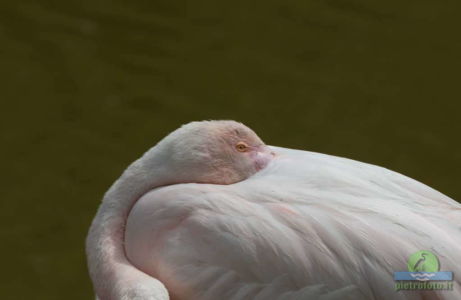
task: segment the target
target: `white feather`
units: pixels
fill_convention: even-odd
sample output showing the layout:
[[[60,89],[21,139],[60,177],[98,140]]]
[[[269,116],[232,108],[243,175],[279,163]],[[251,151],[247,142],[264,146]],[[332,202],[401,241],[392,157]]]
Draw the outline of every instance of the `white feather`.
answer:
[[[347,159],[310,152],[272,147],[278,156],[267,167],[250,178],[231,185],[192,184],[179,184],[157,188],[146,194],[136,204],[129,215],[125,235],[127,257],[136,267],[165,284],[171,296],[177,299],[291,299],[419,299],[424,295],[432,299],[461,299],[460,279],[455,277],[454,289],[450,291],[394,291],[393,271],[405,271],[409,255],[419,250],[430,250],[438,256],[443,270],[461,274],[461,205],[448,197],[410,178],[383,168]]]

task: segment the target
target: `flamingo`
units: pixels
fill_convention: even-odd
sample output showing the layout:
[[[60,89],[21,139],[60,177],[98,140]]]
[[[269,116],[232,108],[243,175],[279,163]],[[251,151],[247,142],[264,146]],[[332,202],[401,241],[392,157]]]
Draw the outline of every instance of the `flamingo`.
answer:
[[[443,269],[461,274],[461,205],[452,199],[417,181],[384,168],[348,159],[317,153],[265,145],[251,129],[236,121],[204,121],[189,123],[174,131],[130,165],[106,193],[90,228],[86,242],[86,249],[89,271],[97,297],[102,300],[134,299],[171,300],[227,300],[260,299],[279,300],[312,299],[461,299],[461,279],[455,277],[452,291],[394,291],[394,271],[405,271],[408,257],[417,250],[428,249],[438,256]]]

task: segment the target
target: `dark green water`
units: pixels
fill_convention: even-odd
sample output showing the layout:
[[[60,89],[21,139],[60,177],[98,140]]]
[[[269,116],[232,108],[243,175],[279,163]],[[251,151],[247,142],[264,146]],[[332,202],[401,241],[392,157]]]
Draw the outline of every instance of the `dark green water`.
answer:
[[[2,182],[0,211],[3,224],[0,230],[2,266],[0,281],[1,299],[90,299],[92,294],[83,251],[86,232],[103,193],[129,163],[166,134],[187,121],[205,119],[237,119],[249,125],[269,144],[329,153],[381,165],[411,176],[457,199],[461,199],[460,178],[460,120],[461,21],[459,0],[447,1],[422,0],[416,1],[315,0],[297,1],[126,1],[119,3],[99,0],[77,1],[5,1],[0,6],[0,71]]]

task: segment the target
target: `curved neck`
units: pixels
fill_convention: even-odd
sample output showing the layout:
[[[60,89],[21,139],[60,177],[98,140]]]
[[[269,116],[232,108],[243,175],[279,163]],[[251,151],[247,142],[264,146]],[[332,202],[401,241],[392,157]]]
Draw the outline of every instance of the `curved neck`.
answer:
[[[128,214],[138,199],[151,189],[164,185],[171,184],[168,174],[162,167],[161,155],[158,160],[155,155],[158,151],[155,146],[139,159],[130,165],[106,193],[90,228],[86,242],[86,248],[89,270],[96,292],[100,299],[113,299],[130,289],[121,285],[136,281],[136,277],[145,277],[148,276],[132,266],[126,257],[124,247],[124,230]],[[129,281],[125,278],[129,275]]]

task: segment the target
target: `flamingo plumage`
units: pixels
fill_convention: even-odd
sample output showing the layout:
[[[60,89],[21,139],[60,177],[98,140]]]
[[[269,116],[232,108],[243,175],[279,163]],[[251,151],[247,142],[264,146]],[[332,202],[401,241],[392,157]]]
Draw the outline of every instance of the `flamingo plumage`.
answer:
[[[231,121],[192,122],[172,133],[130,166],[106,194],[91,227],[87,240],[87,251],[90,273],[99,299],[213,300],[274,299],[461,299],[460,281],[455,277],[452,291],[396,291],[392,272],[405,270],[409,254],[426,248],[438,256],[443,268],[461,274],[461,204],[417,181],[381,167],[329,155],[265,145],[252,130],[242,124]]]

